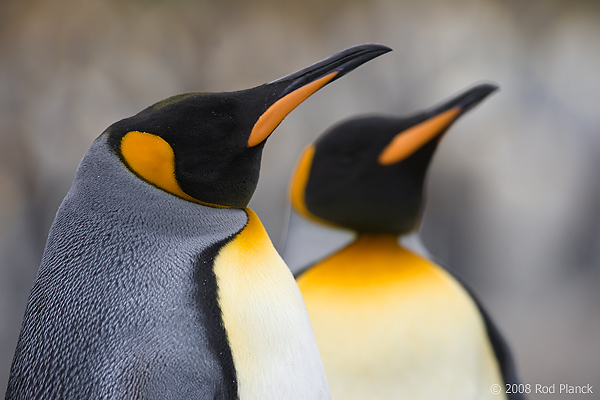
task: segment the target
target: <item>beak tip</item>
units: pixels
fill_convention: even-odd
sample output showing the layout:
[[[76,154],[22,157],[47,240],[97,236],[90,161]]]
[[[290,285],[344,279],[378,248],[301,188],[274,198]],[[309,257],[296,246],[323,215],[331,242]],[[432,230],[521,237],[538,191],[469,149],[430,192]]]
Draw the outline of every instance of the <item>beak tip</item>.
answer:
[[[467,91],[464,95],[460,96],[460,100],[458,105],[462,110],[463,113],[469,110],[477,105],[481,102],[487,97],[493,93],[500,90],[500,88],[497,84],[493,83],[484,83],[477,85]]]
[[[364,46],[370,48],[372,52],[374,52],[378,54],[384,54],[392,51],[392,48],[389,47],[381,44],[366,44],[362,46]]]
[[[378,44],[364,44],[351,47],[331,57],[337,59],[336,63],[338,64],[336,69],[339,73],[334,80],[343,76],[365,63],[371,60],[389,52],[393,50],[390,47]]]
[[[372,54],[374,58],[375,56],[384,54],[393,50],[389,47],[381,44],[373,43],[368,43],[366,44],[356,45],[348,48],[338,53],[339,56],[345,53],[349,55]]]
[[[492,82],[488,82],[490,83],[483,83],[477,86],[480,87],[482,91],[487,93],[486,95],[500,90],[500,86]]]

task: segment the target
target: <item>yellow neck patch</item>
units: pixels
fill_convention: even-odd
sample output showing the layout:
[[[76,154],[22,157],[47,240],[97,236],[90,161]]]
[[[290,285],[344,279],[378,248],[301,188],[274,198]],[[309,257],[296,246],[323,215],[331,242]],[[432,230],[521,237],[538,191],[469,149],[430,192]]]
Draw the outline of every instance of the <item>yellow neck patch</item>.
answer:
[[[360,236],[356,241],[330,258],[310,269],[298,278],[298,282],[302,285],[303,290],[311,287],[332,286],[344,287],[349,290],[364,290],[373,286],[384,285],[389,282],[393,282],[418,277],[427,280],[428,274],[435,271],[431,263],[400,246],[397,242],[397,238],[393,235],[365,235]]]
[[[176,180],[175,171],[175,157],[173,149],[165,140],[158,136],[148,133],[136,131],[130,131],[121,139],[120,149],[122,156],[130,168],[143,179],[152,184],[168,192],[186,200],[214,207],[226,207],[219,205],[203,202],[190,196],[183,191]]]

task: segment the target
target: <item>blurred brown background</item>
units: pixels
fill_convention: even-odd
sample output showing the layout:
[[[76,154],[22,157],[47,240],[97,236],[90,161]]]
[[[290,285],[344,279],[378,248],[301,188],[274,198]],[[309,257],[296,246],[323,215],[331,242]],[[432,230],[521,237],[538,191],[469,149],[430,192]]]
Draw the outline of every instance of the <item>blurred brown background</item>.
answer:
[[[439,149],[429,176],[429,201],[421,236],[431,252],[461,273],[479,295],[512,344],[525,383],[591,385],[600,394],[600,179],[600,2],[577,0],[503,0],[243,1],[84,1],[66,0],[0,1],[0,390],[3,394],[28,295],[40,260],[48,228],[87,147],[108,125],[170,95],[191,91],[227,91],[251,87],[278,78],[350,46],[370,42],[386,44],[395,51],[373,61],[316,94],[287,118],[266,145],[260,184],[251,204],[275,240],[283,228],[287,180],[300,149],[330,125],[355,113],[409,113],[431,105],[481,80],[497,82],[503,89],[452,128]],[[533,395],[532,399],[565,398],[569,395]],[[571,398],[600,398],[599,394]]]

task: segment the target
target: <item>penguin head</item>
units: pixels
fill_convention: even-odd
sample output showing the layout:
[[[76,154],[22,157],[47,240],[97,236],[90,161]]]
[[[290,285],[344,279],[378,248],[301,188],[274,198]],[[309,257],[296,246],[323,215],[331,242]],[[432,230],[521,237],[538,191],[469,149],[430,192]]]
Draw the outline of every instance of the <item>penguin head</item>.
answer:
[[[300,159],[292,180],[290,195],[293,208],[306,218],[364,233],[405,234],[417,227],[423,203],[423,189],[427,170],[439,141],[446,131],[459,117],[472,108],[498,88],[493,85],[483,83],[429,110],[407,117],[370,116],[354,118],[341,123],[328,130],[306,149]]]
[[[299,104],[322,87],[341,77],[364,63],[391,50],[385,46],[375,45],[363,45],[350,48],[313,65],[274,81],[251,89],[226,93],[192,93],[175,96],[159,102],[135,115],[111,125],[107,131],[109,145],[125,165],[141,179],[159,188],[184,199],[214,206],[242,208],[247,205],[257,185],[262,151],[265,141],[282,120]]]

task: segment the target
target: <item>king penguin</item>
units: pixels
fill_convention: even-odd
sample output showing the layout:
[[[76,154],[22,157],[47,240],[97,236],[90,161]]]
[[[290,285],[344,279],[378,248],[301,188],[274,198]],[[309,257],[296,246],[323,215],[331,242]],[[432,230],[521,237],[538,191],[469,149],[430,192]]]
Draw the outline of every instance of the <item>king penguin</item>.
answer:
[[[171,97],[109,127],[90,147],[79,166],[72,187],[61,204],[50,231],[41,265],[30,295],[12,367],[6,396],[8,400],[27,399],[231,399],[328,399],[330,395],[305,305],[291,273],[275,250],[255,212],[246,208],[258,181],[261,153],[266,139],[291,110],[323,86],[391,49],[380,45],[355,46],[297,72],[256,88],[228,93],[193,93]]]
[[[328,130],[302,153],[292,179],[290,194],[293,212],[305,221],[350,232],[337,248],[323,252],[323,239],[317,239],[321,254],[297,274],[297,280],[307,306],[329,383],[333,399],[375,399],[446,400],[519,399],[520,395],[506,395],[505,383],[518,383],[510,352],[503,338],[473,295],[456,277],[427,257],[404,246],[399,238],[415,231],[419,223],[424,200],[423,190],[427,170],[438,143],[449,127],[461,116],[498,88],[494,84],[481,84],[428,110],[408,117],[382,116],[356,117],[341,123]],[[294,246],[301,247],[301,252],[310,254],[310,248],[294,241],[303,236],[290,231],[282,253],[285,260]]]

